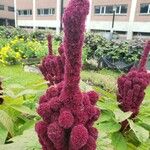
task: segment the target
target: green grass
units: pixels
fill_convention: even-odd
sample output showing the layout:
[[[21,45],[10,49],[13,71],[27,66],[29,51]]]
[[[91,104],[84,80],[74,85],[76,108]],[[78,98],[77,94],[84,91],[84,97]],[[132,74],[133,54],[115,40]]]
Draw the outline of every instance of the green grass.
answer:
[[[86,82],[87,82],[92,85],[93,84],[94,86],[98,86],[107,91],[113,93],[115,92],[117,88],[117,83],[116,85],[117,76],[119,76],[115,73],[114,73],[111,71],[101,70],[103,71],[82,71],[81,75],[81,79]]]
[[[21,65],[7,66],[0,64],[0,76],[7,80],[3,83],[4,86],[8,86],[10,84],[20,84],[28,88],[37,84],[44,82],[43,77],[43,76],[38,74],[32,73],[24,72],[23,68]],[[117,78],[120,74],[120,73],[109,70],[103,69],[104,70],[96,71],[97,72],[91,71],[82,71],[81,75],[81,79],[85,81],[88,81],[98,86],[94,87],[98,92],[101,92],[101,88],[100,87],[104,88],[104,89],[114,93],[115,92],[117,88],[116,83]],[[146,94],[145,98],[146,100],[150,100],[150,87],[148,87],[147,91],[146,89]],[[43,89],[46,89],[46,86],[43,85],[39,88]]]
[[[23,67],[24,66],[19,65],[9,66],[5,66],[1,64],[0,65],[0,77],[2,77],[4,79],[3,86],[7,86],[13,84],[19,84],[26,87],[26,88],[30,88],[31,86],[33,87],[43,82],[44,82],[42,75],[41,75],[34,73],[24,72]],[[43,84],[40,88],[42,89],[46,87]]]
[[[4,86],[8,86],[11,84],[17,83],[18,84],[24,85],[24,86],[29,88],[44,81],[42,75],[31,73],[24,72],[23,68],[21,65],[9,66],[3,66],[1,63],[0,66],[0,77],[2,77],[5,79],[7,79],[3,83]],[[103,85],[108,86],[113,88],[114,83],[116,83],[116,81],[117,77],[121,74],[108,70],[102,70],[100,71],[95,72],[93,71],[82,71],[81,76],[81,78],[85,80],[89,80],[94,83],[101,85],[103,81]],[[102,148],[106,149],[106,145],[101,145],[107,141],[109,149],[112,150],[111,140],[107,137],[106,139],[102,137],[107,135],[102,135],[104,134],[101,130],[100,133],[101,133],[99,138],[97,141],[97,145],[98,149]],[[105,94],[105,91],[100,88],[100,86],[93,86],[93,89],[102,94],[102,95]],[[150,94],[147,93],[150,91],[150,86],[147,90],[145,99],[147,100],[150,99]],[[45,90],[47,86],[46,85],[42,85],[40,88],[44,90]],[[115,92],[114,95],[114,100],[115,98]]]

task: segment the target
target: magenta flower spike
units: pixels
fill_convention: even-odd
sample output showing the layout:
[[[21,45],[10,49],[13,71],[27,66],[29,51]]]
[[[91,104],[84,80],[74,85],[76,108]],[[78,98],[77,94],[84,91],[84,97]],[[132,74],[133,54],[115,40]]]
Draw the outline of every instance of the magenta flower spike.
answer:
[[[42,64],[38,66],[40,67],[39,68],[43,75],[45,79],[45,80],[49,81],[48,86],[56,84],[62,81],[63,80],[64,72],[64,63],[65,59],[63,51],[64,51],[63,44],[61,44],[58,50],[60,55],[58,56],[53,55],[52,44],[52,39],[51,35],[48,35],[47,39],[48,41],[48,52],[49,52],[47,56],[42,60]]]
[[[3,101],[2,94],[3,96],[2,90],[3,90],[2,86],[2,82],[0,80],[0,106],[2,104],[4,100]]]
[[[53,54],[52,47],[52,36],[49,34],[47,37],[48,45],[48,49],[49,55],[52,55]]]
[[[145,94],[145,90],[150,83],[150,73],[147,72],[146,67],[146,62],[147,62],[150,50],[150,41],[148,41],[145,46],[143,54],[141,57],[141,59],[138,67],[136,68],[132,68],[128,74],[127,75],[123,75],[119,78],[118,79],[118,88],[117,99],[120,104],[119,105],[120,108],[125,112],[129,111],[133,112],[132,116],[130,117],[132,118],[136,117],[139,112],[139,109],[142,102],[144,98]]]
[[[95,105],[99,97],[99,95],[93,91],[85,93],[81,92],[79,85],[80,80],[81,62],[81,58],[83,42],[84,38],[85,24],[86,16],[88,15],[89,7],[89,0],[70,0],[68,6],[65,10],[63,18],[64,28],[64,42],[65,65],[64,80],[54,86],[49,88],[44,96],[41,97],[39,106],[37,110],[38,114],[44,119],[36,124],[35,129],[37,133],[43,150],[96,150],[96,140],[98,136],[98,132],[93,126],[94,122],[99,118],[100,111]]]

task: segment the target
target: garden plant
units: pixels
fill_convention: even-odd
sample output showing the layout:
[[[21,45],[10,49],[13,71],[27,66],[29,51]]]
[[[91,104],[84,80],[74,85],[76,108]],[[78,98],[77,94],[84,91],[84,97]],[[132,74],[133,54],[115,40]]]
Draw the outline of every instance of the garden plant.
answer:
[[[64,32],[57,35],[51,30],[37,30],[29,32],[20,28],[8,27],[0,26],[0,150],[94,150],[150,150],[150,73],[148,68],[150,48],[150,42],[143,39],[123,40],[119,39],[115,40],[108,40],[99,33],[89,32],[85,33],[85,22],[88,14],[89,4],[88,0],[70,0],[68,7],[65,8],[63,20]],[[104,56],[112,63],[123,61],[127,64],[136,65],[126,72],[120,70],[108,69],[103,62]],[[38,72],[26,72],[23,65],[34,65],[39,68]]]
[[[79,86],[80,79],[81,61],[82,48],[83,44],[85,27],[85,20],[88,13],[89,8],[89,4],[88,0],[72,0],[69,4],[65,11],[63,19],[64,25],[64,43],[65,65],[64,80],[60,83],[54,87],[50,87],[47,91],[45,95],[41,97],[39,106],[37,110],[38,114],[43,118],[43,121],[38,122],[35,127],[38,134],[39,140],[42,145],[43,150],[70,150],[96,150],[96,141],[98,134],[96,128],[92,127],[94,123],[99,117],[100,112],[98,108],[94,106],[98,98],[98,94],[93,91],[86,93],[82,93]]]
[[[58,83],[62,81],[63,80],[64,72],[64,66],[65,60],[63,44],[61,44],[58,50],[60,55],[61,56],[56,56],[53,54],[52,45],[52,36],[50,35],[49,34],[47,38],[48,40],[48,49],[49,51],[47,56],[42,60],[42,64],[40,66],[39,64],[39,69],[40,69],[42,73],[45,78],[45,80],[49,81],[48,86],[53,85]]]
[[[150,83],[150,73],[147,72],[146,65],[148,58],[150,50],[150,40],[146,45],[142,56],[138,67],[137,68],[135,67],[132,68],[127,75],[122,75],[118,80],[118,90],[117,99],[120,104],[119,105],[120,108],[125,112],[131,111],[132,113],[131,119],[132,117],[132,119],[136,117],[138,115],[140,107],[141,104],[144,99],[145,94],[145,90],[148,86]],[[122,127],[124,128],[127,128],[127,123],[126,121],[122,123]]]

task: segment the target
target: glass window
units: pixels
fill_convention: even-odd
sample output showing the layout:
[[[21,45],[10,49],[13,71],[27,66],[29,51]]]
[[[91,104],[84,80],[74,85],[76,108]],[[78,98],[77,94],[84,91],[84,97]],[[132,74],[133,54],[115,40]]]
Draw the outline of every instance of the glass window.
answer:
[[[40,9],[37,9],[37,14],[40,15]]]
[[[49,13],[49,9],[44,9],[44,15],[48,15]]]
[[[56,9],[52,8],[52,14],[55,14],[55,10]]]
[[[8,11],[10,11],[14,12],[14,7],[8,6]]]
[[[29,10],[29,15],[32,15],[32,10]]]
[[[46,8],[42,9],[37,9],[37,14],[40,15],[50,15],[55,14],[55,9],[53,8]]]
[[[95,14],[100,14],[100,6],[95,6]]]
[[[140,7],[140,13],[148,13],[149,5],[150,4],[141,4]]]
[[[127,13],[127,5],[121,5],[121,12],[119,12],[124,14]]]
[[[101,6],[101,14],[104,14],[105,12],[105,7],[103,6]]]
[[[113,13],[113,6],[106,6],[106,14],[109,14]]]
[[[27,15],[28,14],[26,9],[25,11],[24,9],[23,14],[23,15]]]
[[[18,11],[18,15],[21,15],[21,11],[19,9]]]
[[[4,5],[0,5],[0,10],[4,10]]]
[[[116,6],[116,13],[119,14],[120,12],[120,6]]]
[[[32,15],[32,10],[18,10],[18,15],[23,16],[28,16]]]

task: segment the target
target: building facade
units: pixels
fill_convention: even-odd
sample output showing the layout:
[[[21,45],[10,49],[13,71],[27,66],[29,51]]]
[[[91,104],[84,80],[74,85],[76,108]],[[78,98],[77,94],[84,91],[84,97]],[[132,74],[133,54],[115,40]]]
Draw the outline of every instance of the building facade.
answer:
[[[14,13],[15,15],[14,10],[14,0],[0,0],[0,25],[13,26],[15,25],[15,16]]]
[[[130,39],[135,36],[140,35],[146,37],[150,37],[150,0],[94,0],[90,0],[90,10],[89,14],[87,18],[86,26],[87,30],[104,33],[104,34],[109,32],[112,30],[120,35],[125,37],[128,39]],[[42,29],[47,28],[54,29],[58,34],[61,27],[61,13],[65,8],[69,0],[14,0],[15,8],[16,11],[15,16],[15,20],[16,26],[19,26],[23,28],[33,28],[33,29],[37,28]],[[114,26],[112,29],[112,22],[114,14],[115,14],[114,21]],[[63,10],[61,9],[62,3],[63,1]],[[5,1],[10,1],[8,0],[2,0]]]
[[[108,32],[111,30],[112,22],[113,8],[115,11],[115,17],[114,28],[113,30],[118,33],[127,37],[127,39],[131,39],[133,36],[137,36],[138,34],[146,37],[150,37],[150,0],[110,0],[93,0],[92,7],[91,19],[90,28],[93,30],[100,30],[103,32]]]

